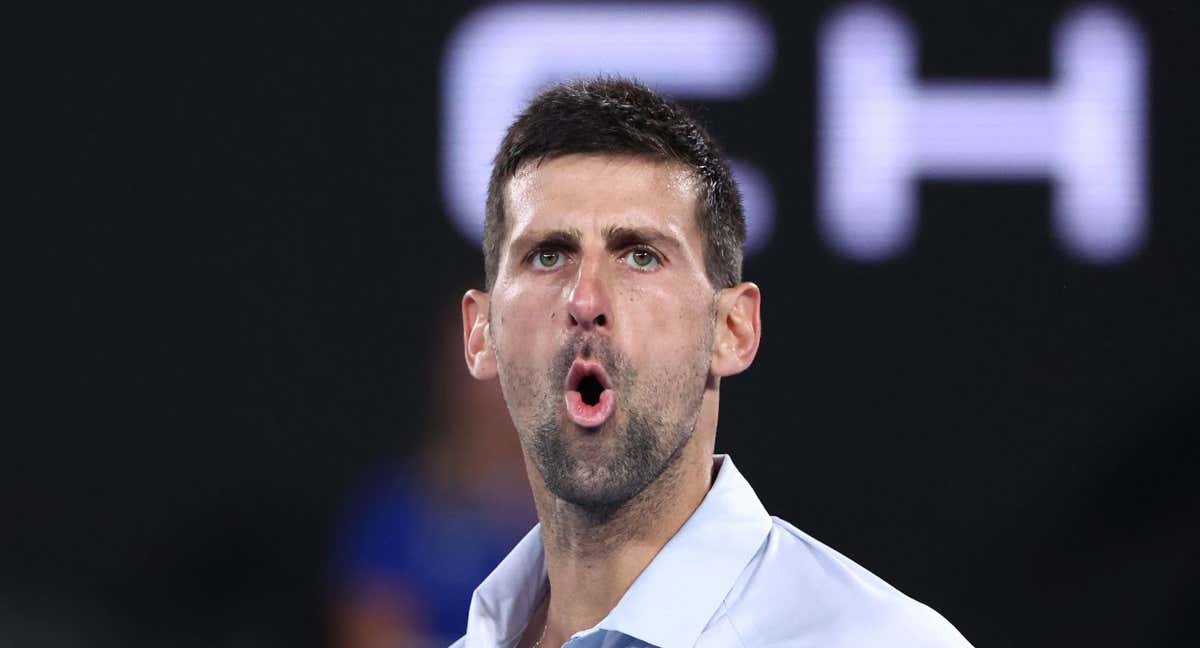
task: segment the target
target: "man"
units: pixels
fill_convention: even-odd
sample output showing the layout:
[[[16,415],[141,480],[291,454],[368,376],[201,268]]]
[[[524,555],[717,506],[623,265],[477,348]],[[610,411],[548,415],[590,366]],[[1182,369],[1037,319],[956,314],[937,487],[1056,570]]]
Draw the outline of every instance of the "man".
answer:
[[[721,379],[747,369],[755,357],[760,341],[760,289],[740,277],[745,226],[738,191],[714,142],[681,108],[632,81],[604,79],[556,85],[541,93],[511,126],[497,154],[489,188],[484,240],[486,291],[469,290],[462,301],[466,365],[477,380],[497,377],[520,441],[540,521],[473,594],[466,633],[456,646],[483,647],[753,646],[968,646],[959,633],[936,612],[908,598],[856,564],[768,513],[728,456],[713,456]]]

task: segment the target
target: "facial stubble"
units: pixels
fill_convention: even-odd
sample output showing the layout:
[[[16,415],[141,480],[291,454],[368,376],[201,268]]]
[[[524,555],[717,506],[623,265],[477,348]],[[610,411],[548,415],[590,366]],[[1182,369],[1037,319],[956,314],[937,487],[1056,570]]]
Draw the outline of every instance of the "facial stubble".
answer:
[[[715,324],[715,303],[706,329],[691,349],[689,361],[680,365],[636,370],[628,358],[599,335],[583,335],[571,338],[555,356],[546,372],[506,363],[502,350],[497,348],[502,387],[522,443],[549,492],[595,522],[603,522],[661,477],[678,459],[694,432],[706,386]],[[563,405],[562,381],[576,357],[593,358],[602,363],[617,395],[618,412],[597,429],[581,428],[567,417]],[[589,435],[610,436],[611,446],[602,452],[581,446],[602,442]]]

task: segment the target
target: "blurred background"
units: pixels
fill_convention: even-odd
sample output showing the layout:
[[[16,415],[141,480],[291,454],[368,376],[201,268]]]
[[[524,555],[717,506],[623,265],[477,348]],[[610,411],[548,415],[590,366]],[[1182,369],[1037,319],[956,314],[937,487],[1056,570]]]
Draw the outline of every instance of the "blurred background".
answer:
[[[1186,641],[1200,597],[1200,327],[1199,98],[1200,8],[1192,2],[1125,4],[975,2],[666,4],[629,2],[476,5],[451,0],[335,12],[96,5],[13,19],[14,192],[17,253],[13,415],[5,427],[0,545],[0,646],[443,646],[464,630],[469,592],[534,521],[517,446],[495,383],[471,383],[461,362],[458,296],[483,280],[477,236],[487,160],[511,114],[541,85],[574,74],[623,73],[687,102],[725,145],[746,194],[751,240],[744,274],[764,288],[764,340],[754,368],[724,385],[717,451],[731,453],[768,508],[947,616],[977,646],[1174,646]]]

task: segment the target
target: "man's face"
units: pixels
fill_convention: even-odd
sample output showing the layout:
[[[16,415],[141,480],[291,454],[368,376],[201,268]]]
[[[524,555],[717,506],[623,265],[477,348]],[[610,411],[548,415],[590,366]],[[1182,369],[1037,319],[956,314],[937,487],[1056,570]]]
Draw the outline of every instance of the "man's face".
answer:
[[[490,334],[504,396],[522,443],[550,491],[562,499],[589,508],[609,508],[629,500],[657,478],[692,436],[709,375],[715,324],[715,292],[704,273],[703,240],[695,220],[697,193],[691,174],[681,166],[638,157],[598,155],[568,155],[525,166],[510,183],[507,196],[507,234],[490,300]]]

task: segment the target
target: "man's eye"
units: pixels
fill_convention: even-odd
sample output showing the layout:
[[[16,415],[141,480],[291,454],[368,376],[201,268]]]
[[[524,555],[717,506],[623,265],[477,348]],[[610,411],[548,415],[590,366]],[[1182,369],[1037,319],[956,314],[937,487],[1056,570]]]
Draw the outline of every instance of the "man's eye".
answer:
[[[550,269],[558,267],[564,262],[564,256],[561,252],[552,250],[545,250],[534,253],[532,260],[535,266],[545,269]]]
[[[627,263],[636,269],[643,270],[651,270],[658,266],[659,262],[657,255],[652,251],[642,248],[635,248],[626,253],[623,257]]]

